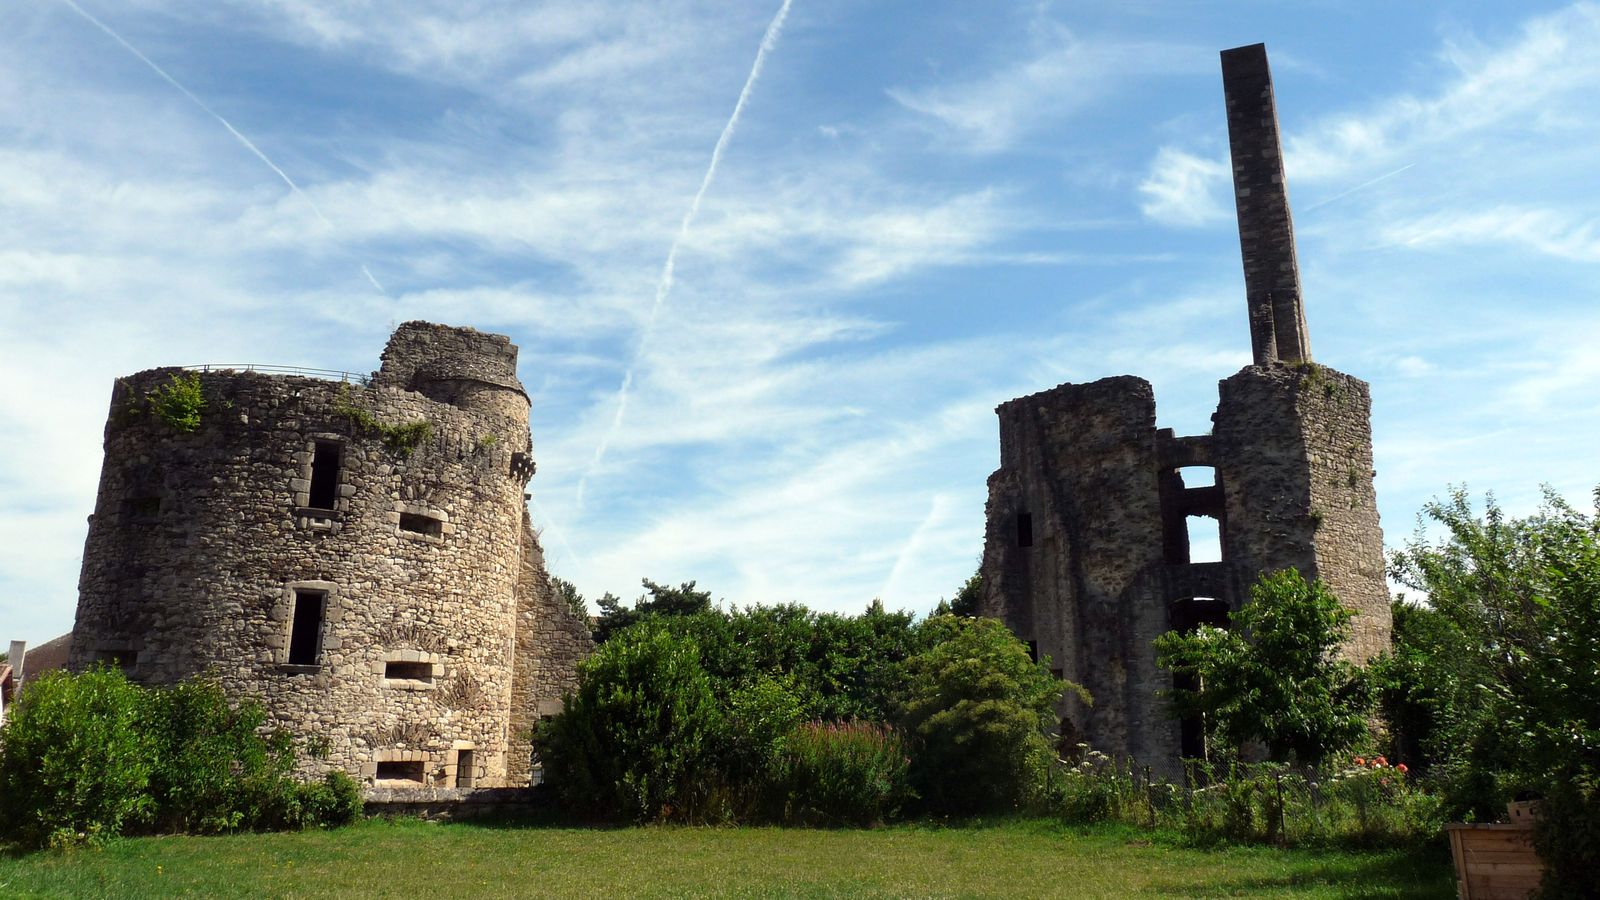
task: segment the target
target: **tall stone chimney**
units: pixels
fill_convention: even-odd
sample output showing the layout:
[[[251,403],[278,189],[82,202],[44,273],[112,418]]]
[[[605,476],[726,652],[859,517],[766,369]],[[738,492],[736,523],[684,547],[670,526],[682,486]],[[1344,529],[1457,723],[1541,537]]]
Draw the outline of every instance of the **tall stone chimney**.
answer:
[[[1286,187],[1271,76],[1264,43],[1222,51],[1221,60],[1230,142],[1230,149],[1254,361],[1258,365],[1275,361],[1310,362],[1311,354],[1300,289],[1292,221]]]

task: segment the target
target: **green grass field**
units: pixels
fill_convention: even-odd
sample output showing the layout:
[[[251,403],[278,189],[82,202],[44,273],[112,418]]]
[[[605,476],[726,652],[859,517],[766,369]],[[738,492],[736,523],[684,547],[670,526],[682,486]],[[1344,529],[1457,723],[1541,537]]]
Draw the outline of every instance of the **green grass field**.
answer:
[[[666,827],[609,829],[373,821],[334,831],[218,837],[162,837],[125,840],[105,849],[0,856],[0,897],[67,896],[343,897],[672,896],[841,897],[845,896],[1170,897],[1454,897],[1448,854],[1438,852],[1322,852],[1249,847],[1203,850],[1175,846],[1132,830],[1070,828],[1039,820],[953,827],[905,825],[867,831]]]

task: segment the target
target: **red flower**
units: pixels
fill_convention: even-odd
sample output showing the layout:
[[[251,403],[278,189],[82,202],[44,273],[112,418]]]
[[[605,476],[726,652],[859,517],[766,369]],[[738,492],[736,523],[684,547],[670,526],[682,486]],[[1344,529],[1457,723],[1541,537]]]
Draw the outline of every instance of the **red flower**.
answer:
[[[1366,762],[1364,758],[1359,756],[1355,756],[1353,761],[1356,766],[1365,766]]]
[[[1396,764],[1396,770],[1402,774],[1408,773],[1408,767],[1404,763]]]
[[[1379,766],[1385,766],[1388,764],[1386,758],[1380,755],[1374,759],[1374,765]]]

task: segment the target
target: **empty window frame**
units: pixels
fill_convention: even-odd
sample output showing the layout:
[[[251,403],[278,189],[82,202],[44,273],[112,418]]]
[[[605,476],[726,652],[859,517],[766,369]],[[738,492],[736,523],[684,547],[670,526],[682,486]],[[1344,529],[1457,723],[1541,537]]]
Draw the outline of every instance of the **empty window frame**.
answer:
[[[316,665],[321,645],[321,634],[325,616],[326,592],[295,589],[288,657],[287,662],[292,665]]]
[[[402,512],[400,516],[399,527],[403,531],[435,538],[442,537],[443,529],[443,523],[440,519],[423,514]]]
[[[423,784],[425,777],[425,764],[422,760],[415,761],[394,761],[378,762],[376,766],[375,779],[379,781],[405,781]]]
[[[1016,515],[1016,532],[1017,546],[1023,548],[1031,547],[1033,543],[1033,525],[1031,513],[1023,512]]]
[[[385,663],[384,678],[392,680],[408,680],[432,682],[433,678],[434,667],[432,663],[428,662],[394,660]]]
[[[1184,517],[1188,536],[1189,563],[1206,563],[1222,561],[1222,552],[1219,521],[1209,516],[1192,515]]]
[[[470,749],[462,749],[457,752],[456,788],[472,788],[475,778],[475,751]]]
[[[309,492],[307,503],[308,507],[317,509],[334,510],[338,496],[339,475],[342,452],[341,444],[330,441],[316,441],[314,445]]]

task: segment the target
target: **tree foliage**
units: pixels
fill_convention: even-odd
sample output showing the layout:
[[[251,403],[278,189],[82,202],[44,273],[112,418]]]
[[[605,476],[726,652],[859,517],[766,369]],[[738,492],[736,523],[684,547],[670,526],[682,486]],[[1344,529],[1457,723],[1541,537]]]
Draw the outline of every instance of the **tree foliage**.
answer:
[[[264,714],[257,702],[230,703],[217,683],[196,678],[168,688],[143,688],[128,682],[119,670],[101,668],[77,676],[55,671],[29,683],[0,731],[0,831],[26,846],[90,843],[145,830],[215,833],[245,828],[288,828],[349,822],[361,812],[360,792],[349,776],[335,772],[322,782],[303,784],[293,777],[295,758],[288,736],[263,732]]]
[[[1251,602],[1230,615],[1230,629],[1203,626],[1191,632],[1169,632],[1156,640],[1157,663],[1196,688],[1175,688],[1170,695],[1176,716],[1203,716],[1210,737],[1236,753],[1253,740],[1264,745],[1271,760],[1319,765],[1332,754],[1348,748],[1365,735],[1368,692],[1364,673],[1336,655],[1348,634],[1351,615],[1319,580],[1308,583],[1294,569],[1265,574],[1251,590]]]
[[[687,616],[712,611],[713,604],[710,592],[697,590],[695,581],[688,581],[676,587],[656,583],[648,579],[642,579],[646,592],[634,601],[632,607],[624,607],[620,599],[608,592],[596,602],[601,614],[595,619],[593,636],[596,643],[603,643],[616,633],[640,621],[653,617]]]
[[[699,648],[692,640],[672,634],[657,621],[645,621],[614,635],[579,665],[579,688],[567,701],[562,713],[544,722],[537,736],[548,779],[568,808],[605,819],[631,821],[695,818],[705,813],[703,787],[712,778],[724,732],[723,714],[699,658]]]
[[[1600,699],[1600,517],[1582,514],[1549,490],[1538,512],[1525,519],[1508,518],[1490,497],[1480,518],[1463,490],[1428,506],[1423,514],[1443,528],[1446,536],[1434,541],[1419,533],[1392,561],[1395,579],[1427,596],[1428,635],[1397,648],[1394,680],[1427,676],[1439,681],[1432,689],[1397,692],[1417,731],[1411,736],[1432,754],[1448,797],[1459,810],[1487,814],[1519,791],[1543,795],[1547,811],[1535,839],[1547,865],[1545,896],[1583,896],[1594,871],[1600,871]]]
[[[923,624],[931,646],[907,660],[900,723],[914,741],[911,775],[927,809],[962,814],[1012,809],[1030,798],[1054,756],[1048,736],[1055,724],[1053,706],[1066,688],[1075,688],[1088,700],[1081,687],[1051,677],[1045,662],[1032,661],[1025,646],[999,621],[941,615]]]

